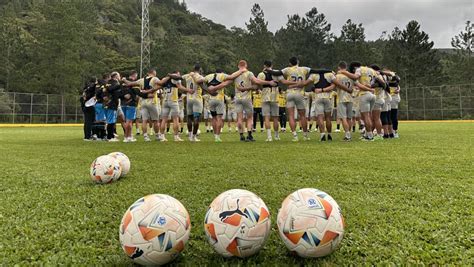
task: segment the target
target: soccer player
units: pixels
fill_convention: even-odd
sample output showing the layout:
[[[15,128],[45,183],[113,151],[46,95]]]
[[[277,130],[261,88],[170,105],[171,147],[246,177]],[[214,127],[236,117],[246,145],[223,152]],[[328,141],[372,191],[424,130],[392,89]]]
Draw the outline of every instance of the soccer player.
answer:
[[[345,85],[341,83],[337,80],[335,75],[332,71],[326,70],[320,70],[318,71],[311,71],[311,74],[307,81],[302,82],[303,87],[313,82],[313,90],[315,94],[316,115],[318,124],[318,128],[320,129],[320,141],[332,141],[332,114],[333,106],[331,102],[331,92],[335,89],[336,85],[344,90],[349,90]]]
[[[376,72],[376,77],[380,78],[373,81],[372,87],[374,88],[375,100],[374,106],[371,114],[373,123],[377,133],[378,134],[374,136],[374,140],[383,140],[382,126],[382,122],[381,115],[383,107],[385,103],[384,92],[383,92],[386,85],[385,81],[383,77],[380,73],[380,67],[373,63],[370,67]],[[378,80],[383,78],[383,81]]]
[[[163,86],[163,93],[164,97],[162,109],[161,131],[161,136],[160,141],[164,142],[168,141],[165,136],[164,131],[165,133],[167,123],[170,117],[173,123],[174,142],[183,142],[179,135],[179,102],[179,92],[191,93],[193,89],[188,89],[182,85],[179,71],[176,71],[169,75],[172,78],[168,80]]]
[[[274,81],[269,81],[261,80],[256,78],[253,73],[247,70],[247,63],[245,60],[241,60],[238,65],[239,71],[242,73],[234,80],[234,84],[236,95],[236,102],[235,106],[237,115],[237,123],[239,128],[240,138],[241,141],[246,141],[251,142],[255,141],[252,135],[253,121],[253,105],[251,97],[251,91],[256,89],[253,85],[259,85],[261,86],[266,85],[275,86],[278,84]],[[244,132],[244,127],[243,123],[244,117],[244,113],[247,120],[247,125],[248,135],[245,139]]]
[[[373,122],[371,118],[371,113],[375,103],[375,99],[374,90],[372,86],[375,80],[375,79],[379,79],[377,73],[371,68],[364,66],[362,66],[360,62],[351,62],[348,70],[341,70],[340,73],[345,75],[350,78],[357,81],[356,85],[359,90],[359,106],[361,114],[362,120],[364,121],[366,130],[365,135],[362,140],[367,141],[373,141]]]
[[[204,79],[199,81],[203,89],[204,89],[210,94],[209,101],[209,107],[212,117],[212,125],[214,133],[215,142],[222,142],[220,135],[223,124],[223,116],[225,107],[224,98],[225,94],[223,89],[227,86],[230,85],[233,80],[241,74],[243,73],[243,70],[238,71],[230,75],[225,74],[221,69],[217,69],[215,73],[205,76]]]
[[[184,127],[184,118],[185,106],[185,102],[186,94],[179,92],[178,97],[178,101],[179,113],[178,117],[179,121],[179,132],[182,133],[183,133]]]
[[[226,96],[227,114],[228,131],[231,132],[232,132],[234,127],[233,124],[234,123],[235,123],[237,119],[237,115],[235,111],[235,97],[233,94],[230,96]],[[237,125],[236,127],[235,125],[235,130],[238,131]]]
[[[124,80],[125,85],[130,86],[140,86],[140,91],[139,95],[141,99],[142,130],[145,142],[152,141],[148,135],[148,125],[149,121],[152,124],[157,141],[160,141],[161,136],[160,133],[160,126],[159,121],[160,111],[159,113],[160,105],[158,93],[160,89],[171,77],[165,77],[161,80],[157,77],[156,70],[151,68],[148,72],[146,77],[133,82],[131,81]]]
[[[286,114],[286,91],[279,89],[278,98],[279,115],[280,121],[279,119],[280,125],[280,127],[282,132],[286,132],[287,117]]]
[[[256,89],[258,90],[252,91],[252,101],[254,109],[253,118],[253,127],[252,132],[256,132],[257,119],[259,120],[260,124],[260,131],[263,132],[263,127],[264,121],[263,123],[262,108],[262,97],[260,89]]]
[[[338,102],[337,107],[337,117],[342,120],[343,127],[345,132],[344,141],[351,141],[351,129],[350,129],[353,112],[353,103],[352,90],[354,83],[354,81],[343,74],[337,74],[336,77],[339,82],[345,85],[348,90],[343,90],[346,88],[337,87]],[[338,66],[338,71],[347,70],[347,62],[340,62]]]
[[[279,133],[279,117],[282,111],[285,113],[285,98],[284,94],[279,94],[279,89],[278,85],[274,86],[268,85],[262,85],[261,99],[262,101],[262,112],[264,117],[265,123],[265,128],[267,132],[267,137],[266,141],[271,143],[272,139],[270,121],[273,121],[273,127],[275,138],[275,140],[280,140]],[[264,81],[276,81],[281,82],[285,84],[290,85],[295,83],[283,79],[283,77],[278,77],[272,76],[271,72],[273,66],[272,62],[268,60],[264,62],[264,70],[258,74],[257,79]],[[279,108],[279,101],[283,102]],[[281,127],[284,127],[283,123]]]
[[[93,139],[98,140],[106,140],[106,119],[104,107],[103,101],[104,102],[103,95],[104,97],[105,87],[110,79],[110,74],[104,74],[102,78],[98,82],[96,86],[96,99],[97,101],[95,105],[95,122],[93,128]]]
[[[187,123],[189,139],[192,142],[201,142],[198,138],[198,133],[201,115],[203,111],[203,102],[202,89],[199,85],[198,81],[202,80],[205,78],[201,75],[202,71],[200,64],[196,64],[191,72],[183,76],[187,88],[192,90],[186,95],[187,101],[186,107],[187,115]]]
[[[389,83],[391,99],[390,107],[391,105],[390,115],[390,119],[392,123],[391,128],[389,125],[390,131],[390,135],[394,134],[393,135],[394,138],[399,138],[398,127],[398,109],[401,98],[400,97],[400,87],[399,85],[400,81],[400,77],[395,74],[396,73],[390,72],[388,69],[384,71],[393,74],[389,76]]]
[[[120,81],[120,74],[117,72],[113,72],[111,75],[111,80],[106,84],[103,98],[104,100],[105,111],[107,126],[107,142],[116,142],[120,141],[115,137],[115,127],[117,120],[117,110],[119,103],[119,99],[122,89]]]
[[[95,90],[97,83],[97,78],[93,77],[84,85],[82,96],[80,100],[81,105],[84,115],[84,128],[83,126],[84,134],[84,141],[91,141],[92,139],[94,121],[95,121],[95,106],[86,106],[86,103],[91,100],[93,101],[95,96]]]
[[[124,138],[123,142],[127,143],[130,142],[136,142],[136,140],[132,135],[133,122],[136,118],[136,108],[139,97],[140,87],[136,85],[136,86],[122,86],[122,92],[120,97],[122,113],[124,114],[125,121],[124,126]],[[132,71],[129,77],[129,80],[133,81],[137,80],[137,75],[138,75],[136,71]]]
[[[210,110],[209,101],[210,103],[210,96],[209,94],[205,94],[204,96],[203,94],[203,116],[207,133],[211,132],[213,131],[212,126],[212,116]]]
[[[290,86],[287,91],[286,105],[288,113],[290,127],[293,135],[293,141],[298,142],[298,136],[296,130],[295,111],[295,107],[298,113],[300,121],[300,125],[303,129],[304,135],[304,140],[309,140],[308,133],[307,124],[307,120],[305,115],[306,111],[304,101],[304,88],[296,85],[294,86]],[[277,76],[282,76],[287,80],[295,82],[304,82],[311,69],[307,67],[299,67],[299,61],[297,57],[293,57],[289,59],[289,67],[286,68],[280,71],[273,72],[272,75]]]

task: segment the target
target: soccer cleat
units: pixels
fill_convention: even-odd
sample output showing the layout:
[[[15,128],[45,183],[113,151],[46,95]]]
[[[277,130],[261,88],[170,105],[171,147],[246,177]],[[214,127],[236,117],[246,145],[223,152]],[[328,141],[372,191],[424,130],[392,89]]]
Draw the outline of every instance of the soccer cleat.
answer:
[[[137,142],[137,139],[136,139],[132,137],[132,138],[129,139],[130,142]]]
[[[281,132],[286,132],[286,128],[281,128]]]
[[[157,141],[164,142],[168,142],[168,141],[165,137],[163,138],[158,140],[157,138]]]
[[[249,142],[255,142],[256,140],[252,137],[254,136],[248,136],[246,141]]]
[[[220,137],[215,137],[215,142],[217,143],[221,143],[222,141]]]
[[[342,131],[340,129],[336,129],[335,132],[338,133]]]
[[[150,136],[144,136],[144,140],[145,142],[149,142],[152,140],[148,137]]]
[[[344,137],[343,141],[348,142],[352,141],[352,139],[347,137]]]
[[[272,142],[273,141],[272,138],[268,138],[267,137],[266,142]]]
[[[324,135],[320,137],[320,142],[322,142],[326,141],[326,136]]]
[[[114,138],[118,138],[120,136],[118,134],[114,133]]]
[[[360,141],[367,142],[372,142],[375,140],[372,138],[365,137]]]
[[[395,140],[396,139],[400,138],[398,133],[395,133],[394,136]]]
[[[95,133],[92,137],[92,140],[95,140],[93,141],[98,140],[98,138],[96,134]]]
[[[130,141],[130,139],[126,138],[124,140],[123,138],[123,143],[129,143]]]
[[[241,141],[245,142],[246,140],[247,139],[243,136],[240,136],[240,141]]]
[[[201,140],[196,137],[194,137],[193,140],[195,142],[201,142]]]
[[[280,141],[281,140],[279,136],[275,136],[274,139],[276,141]]]
[[[111,138],[113,139],[109,139],[106,141],[111,142],[119,142],[119,139],[115,138]]]
[[[327,140],[330,141],[332,141],[333,140],[331,135],[329,133],[327,136]]]
[[[182,140],[179,136],[175,136],[174,139],[175,142],[182,142],[185,140]]]
[[[294,136],[292,140],[294,142],[298,142],[299,141],[298,136]]]
[[[83,141],[88,142],[93,140],[91,139],[84,138]]]

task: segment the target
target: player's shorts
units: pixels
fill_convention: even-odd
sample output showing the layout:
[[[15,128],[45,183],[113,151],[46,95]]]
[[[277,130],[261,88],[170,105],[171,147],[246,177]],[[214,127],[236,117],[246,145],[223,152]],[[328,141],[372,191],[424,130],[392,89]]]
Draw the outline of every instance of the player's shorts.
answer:
[[[165,101],[163,104],[161,117],[164,118],[168,118],[172,117],[179,116],[180,111],[179,109],[179,105],[177,102],[171,101]]]
[[[203,110],[203,102],[196,99],[192,99],[187,101],[186,108],[187,112],[187,116],[191,116],[195,113],[197,113],[201,114]]]
[[[212,115],[210,111],[210,110],[205,109],[203,112],[204,118],[205,120],[210,119],[212,119]]]
[[[184,108],[179,107],[181,108],[179,108],[179,113],[178,118],[179,116],[180,120],[184,120]]]
[[[287,100],[286,107],[289,108],[287,109],[296,107],[297,110],[303,110],[305,109],[304,96],[301,94],[295,93],[297,94],[291,93],[293,94],[287,94]]]
[[[390,105],[392,110],[393,109],[397,109],[399,108],[399,104],[401,99],[400,100],[400,95],[398,94],[394,94],[396,95],[392,95],[392,99]]]
[[[158,121],[160,117],[160,113],[159,106],[153,103],[147,103],[143,102],[141,108],[141,114],[142,120],[147,121],[149,120],[154,121]]]
[[[137,106],[136,111],[136,119],[141,120],[142,116],[141,115],[141,106],[139,109]]]
[[[312,118],[316,117],[316,103],[313,101],[311,104],[310,113],[310,117]]]
[[[105,121],[106,119],[105,111],[102,103],[96,103],[94,109],[95,107],[95,115],[96,113],[95,120],[98,121]]]
[[[228,121],[233,121],[231,120],[236,121],[237,119],[237,113],[233,111],[228,111],[226,115],[227,122]]]
[[[235,103],[235,111],[237,114],[240,113],[245,112],[247,116],[248,115],[253,114],[253,107],[252,100],[250,99],[237,99]]]
[[[279,110],[278,103],[276,102],[263,102],[262,105],[262,115],[264,116],[268,116],[275,117],[279,116]]]
[[[351,119],[353,115],[353,103],[351,102],[341,102],[343,103],[338,103],[337,110],[337,117],[341,119]]]
[[[224,115],[225,111],[225,104],[223,100],[213,99],[212,98],[209,102],[209,106],[211,114],[222,115],[220,116]],[[213,116],[209,117],[212,118],[212,117]]]
[[[376,98],[375,103],[373,109],[374,110],[378,111],[382,111],[383,107],[385,102],[383,98]]]
[[[117,121],[117,110],[113,109],[105,109],[106,123],[109,124],[115,124]]]
[[[375,102],[375,95],[371,93],[367,93],[359,97],[360,99],[359,106],[361,114],[362,113],[370,112],[373,110]]]
[[[331,101],[329,98],[317,98],[315,101],[316,116],[320,115],[324,115],[326,113],[331,113],[333,109]]]
[[[136,107],[134,106],[122,106],[121,109],[123,114],[126,121],[132,121],[136,119]]]
[[[384,104],[382,107],[382,112],[386,112],[390,110],[391,110],[391,98],[387,98],[389,99],[385,99]]]

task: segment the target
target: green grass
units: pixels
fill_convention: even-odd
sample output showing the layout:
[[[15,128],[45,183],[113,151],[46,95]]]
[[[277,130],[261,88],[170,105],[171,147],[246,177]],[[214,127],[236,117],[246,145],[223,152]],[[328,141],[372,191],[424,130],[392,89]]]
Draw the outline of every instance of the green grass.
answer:
[[[132,265],[131,261],[123,253],[118,240],[118,228],[123,213],[137,199],[150,193],[164,193],[179,199],[188,209],[192,222],[191,236],[184,252],[174,263],[181,265],[303,265],[358,265],[383,263],[441,265],[448,264],[473,266],[474,262],[473,242],[474,178],[473,157],[474,125],[470,123],[405,123],[401,125],[401,139],[369,143],[357,141],[350,143],[341,142],[342,134],[337,134],[333,143],[320,143],[316,141],[292,143],[289,134],[284,134],[281,142],[265,143],[263,134],[257,134],[258,143],[238,143],[236,134],[223,134],[224,143],[214,144],[210,134],[203,134],[201,143],[144,143],[141,139],[136,144],[83,143],[81,128],[0,128],[0,265],[58,264],[75,265]],[[341,246],[334,254],[321,259],[300,259],[289,254],[277,235],[276,216],[282,200],[293,191],[305,187],[313,187],[325,191],[334,197],[342,208],[347,224],[345,236]],[[202,223],[208,204],[221,192],[234,188],[243,188],[254,192],[265,201],[271,212],[272,232],[263,250],[257,255],[245,260],[220,258],[206,242]],[[93,184],[89,177],[89,165],[96,157],[114,151],[122,151],[130,157],[133,166],[128,177],[116,183],[104,186]]]

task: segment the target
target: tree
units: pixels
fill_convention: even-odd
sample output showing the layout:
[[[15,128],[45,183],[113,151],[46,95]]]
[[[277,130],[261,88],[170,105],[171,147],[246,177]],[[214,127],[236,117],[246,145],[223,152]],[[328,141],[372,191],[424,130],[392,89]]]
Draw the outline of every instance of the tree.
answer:
[[[247,59],[250,67],[252,71],[257,72],[261,69],[264,60],[268,60],[274,57],[273,45],[272,43],[273,35],[268,29],[268,23],[264,17],[264,13],[259,4],[255,4],[251,10],[251,16],[250,20],[246,25],[248,31],[244,36],[244,48],[247,55]]]
[[[340,39],[341,40],[345,42],[352,43],[364,42],[365,40],[365,30],[362,25],[361,23],[357,24],[353,23],[351,19],[348,19],[344,25],[342,27]]]
[[[451,45],[455,48],[460,50],[462,54],[466,54],[470,58],[474,49],[474,30],[471,21],[466,21],[465,31],[461,31],[458,35],[454,36],[451,41]]]

